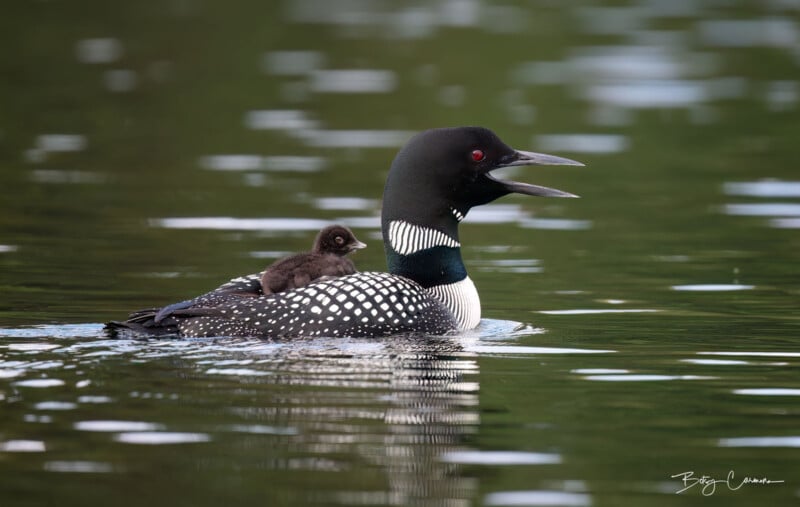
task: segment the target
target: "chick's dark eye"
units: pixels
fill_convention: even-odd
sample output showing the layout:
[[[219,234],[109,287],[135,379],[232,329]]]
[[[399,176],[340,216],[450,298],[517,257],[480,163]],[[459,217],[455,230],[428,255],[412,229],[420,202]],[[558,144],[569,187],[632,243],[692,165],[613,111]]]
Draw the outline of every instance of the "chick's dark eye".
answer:
[[[344,238],[340,236],[336,236],[335,238],[335,242],[340,245],[344,243]]]
[[[471,157],[474,162],[479,162],[485,159],[485,153],[481,150],[480,149],[476,149],[471,152]]]

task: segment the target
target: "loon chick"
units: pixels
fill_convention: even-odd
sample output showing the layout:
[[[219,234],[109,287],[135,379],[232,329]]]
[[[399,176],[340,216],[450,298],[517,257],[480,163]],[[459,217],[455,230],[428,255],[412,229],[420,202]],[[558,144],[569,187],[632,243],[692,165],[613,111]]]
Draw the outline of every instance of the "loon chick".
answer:
[[[266,268],[260,275],[259,283],[235,284],[228,284],[202,296],[168,305],[156,311],[153,323],[158,324],[178,310],[190,308],[209,308],[232,302],[238,297],[255,297],[282,292],[300,287],[320,278],[342,276],[355,273],[356,269],[351,260],[345,257],[349,253],[367,246],[357,239],[350,229],[341,225],[334,225],[323,228],[317,235],[311,251],[292,255],[278,260]]]
[[[466,270],[461,255],[458,226],[472,207],[488,203],[510,193],[555,197],[578,197],[572,194],[551,188],[495,178],[491,171],[506,167],[530,165],[584,165],[566,158],[512,149],[491,131],[481,127],[458,127],[428,130],[417,134],[399,151],[391,165],[384,189],[381,224],[389,273],[364,272],[320,281],[282,293],[249,298],[226,296],[232,292],[251,290],[259,284],[259,274],[236,278],[196,300],[201,303],[177,310],[158,323],[154,320],[157,310],[145,310],[132,314],[127,321],[108,323],[110,330],[126,329],[149,334],[177,334],[188,337],[231,336],[281,337],[316,336],[374,337],[402,333],[442,334],[476,327],[480,321],[481,309],[478,293]]]
[[[367,245],[358,240],[349,228],[339,225],[333,225],[322,229],[316,237],[311,251],[297,254],[278,260],[269,266],[263,273],[261,277],[261,283],[263,294],[274,294],[304,286],[321,277],[335,277],[353,274],[357,271],[352,261],[344,256],[356,250],[363,248]]]

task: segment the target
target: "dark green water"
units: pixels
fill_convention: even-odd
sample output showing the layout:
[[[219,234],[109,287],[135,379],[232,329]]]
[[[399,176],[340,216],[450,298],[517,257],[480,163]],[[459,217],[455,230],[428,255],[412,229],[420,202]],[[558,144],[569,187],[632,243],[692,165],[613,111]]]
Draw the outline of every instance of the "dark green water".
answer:
[[[477,0],[421,2],[302,1],[281,3],[172,1],[139,4],[35,2],[8,5],[0,20],[0,271],[0,505],[426,505],[796,505],[800,497],[800,233],[800,27],[796,2],[481,2]],[[378,222],[383,181],[392,157],[407,136],[424,128],[469,124],[489,126],[512,146],[576,158],[588,167],[525,169],[513,177],[577,193],[579,201],[510,197],[472,212],[460,229],[465,261],[482,298],[484,322],[465,336],[424,340],[305,340],[275,344],[248,340],[108,340],[100,324],[142,307],[166,304],[199,294],[236,275],[255,272],[283,253],[307,249],[321,222],[347,223],[370,246],[353,258],[361,270],[384,269]],[[677,474],[689,471],[729,482],[686,490]],[[745,477],[785,482],[741,485]]]

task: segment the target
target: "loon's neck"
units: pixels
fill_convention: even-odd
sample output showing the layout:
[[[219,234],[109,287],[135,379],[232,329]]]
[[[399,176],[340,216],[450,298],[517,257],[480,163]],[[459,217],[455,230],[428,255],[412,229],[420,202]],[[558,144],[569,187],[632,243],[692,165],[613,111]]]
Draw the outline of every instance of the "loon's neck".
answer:
[[[445,304],[451,311],[462,329],[471,329],[480,322],[480,301],[477,291],[469,278],[461,256],[460,244],[457,233],[457,224],[458,216],[454,214],[454,226],[448,231],[416,224],[409,221],[399,219],[384,221],[383,228],[388,268],[391,273],[412,279],[427,289]]]

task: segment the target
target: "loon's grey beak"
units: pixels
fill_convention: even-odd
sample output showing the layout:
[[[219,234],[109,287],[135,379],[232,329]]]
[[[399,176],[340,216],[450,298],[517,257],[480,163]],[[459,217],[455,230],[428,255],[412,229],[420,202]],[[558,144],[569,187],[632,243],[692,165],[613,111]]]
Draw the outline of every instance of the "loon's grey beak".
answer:
[[[516,150],[515,153],[516,157],[512,156],[512,160],[508,163],[504,164],[503,167],[511,166],[532,165],[561,165],[584,166],[583,163],[573,160],[552,155],[526,151]]]
[[[515,150],[514,154],[510,156],[498,166],[496,168],[510,167],[532,165],[561,165],[584,166],[584,164],[574,160],[546,154],[517,150]],[[577,195],[552,188],[519,182],[499,180],[488,174],[486,175],[501,184],[509,193],[516,193],[534,196],[578,198]]]
[[[367,247],[368,246],[364,243],[360,241],[356,240],[355,242],[350,244],[349,246],[351,251],[362,249]]]

